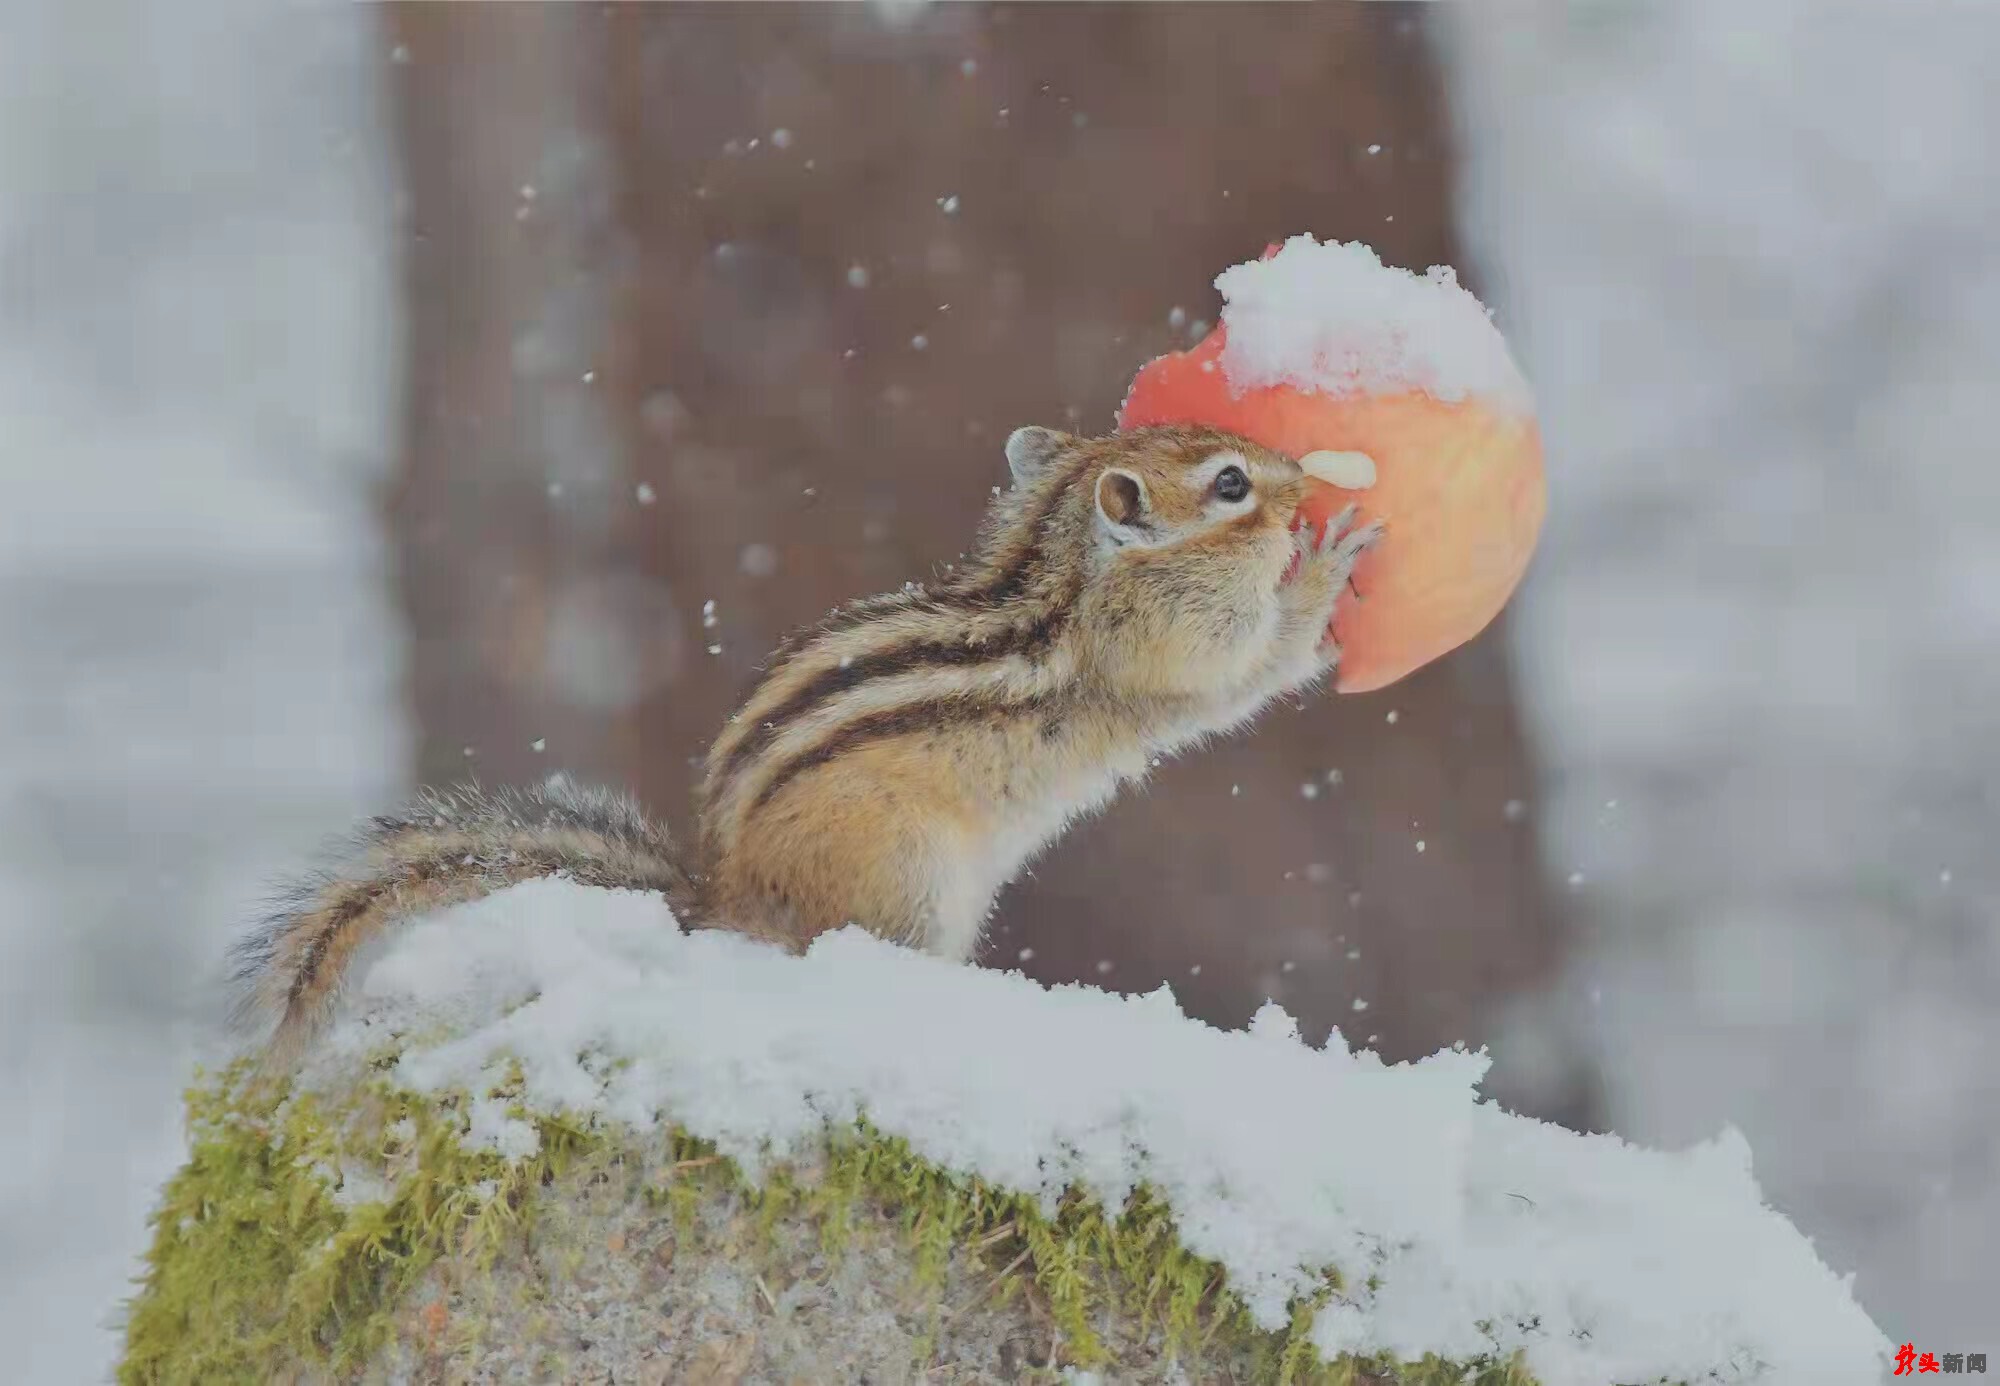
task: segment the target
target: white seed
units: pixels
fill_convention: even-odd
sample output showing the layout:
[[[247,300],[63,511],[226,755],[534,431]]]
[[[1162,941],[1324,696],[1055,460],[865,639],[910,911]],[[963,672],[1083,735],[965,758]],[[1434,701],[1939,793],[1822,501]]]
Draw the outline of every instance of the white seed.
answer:
[[[1375,484],[1378,475],[1376,464],[1370,455],[1361,452],[1325,450],[1312,451],[1298,459],[1298,465],[1310,476],[1325,483],[1346,489],[1364,489]]]

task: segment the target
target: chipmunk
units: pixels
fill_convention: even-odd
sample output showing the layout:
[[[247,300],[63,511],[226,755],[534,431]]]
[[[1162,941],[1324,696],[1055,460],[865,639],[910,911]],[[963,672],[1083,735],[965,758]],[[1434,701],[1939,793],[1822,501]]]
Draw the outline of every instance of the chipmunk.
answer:
[[[1000,889],[1078,818],[1098,811],[1161,758],[1242,726],[1271,701],[1326,676],[1340,656],[1328,633],[1334,606],[1381,526],[1354,527],[1352,506],[1317,535],[1292,528],[1308,475],[1298,462],[1245,439],[1207,428],[1156,427],[1095,439],[1026,426],[1004,445],[1013,484],[992,503],[971,561],[935,590],[913,588],[844,605],[782,644],[747,701],[711,745],[698,798],[698,848],[689,855],[625,797],[553,783],[538,790],[429,794],[403,813],[371,820],[340,864],[302,883],[236,951],[245,1012],[272,1023],[268,1052],[293,1055],[328,1016],[357,950],[405,919],[530,878],[561,873],[590,884],[660,891],[684,926],[733,929],[793,949],[848,923],[955,960],[971,959]]]

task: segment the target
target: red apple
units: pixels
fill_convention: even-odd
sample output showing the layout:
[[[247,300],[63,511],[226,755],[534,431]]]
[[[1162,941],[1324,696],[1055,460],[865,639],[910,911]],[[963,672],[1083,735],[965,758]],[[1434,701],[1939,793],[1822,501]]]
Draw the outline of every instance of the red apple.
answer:
[[[1335,681],[1341,693],[1381,689],[1474,637],[1497,616],[1525,573],[1546,511],[1546,491],[1539,431],[1533,418],[1471,398],[1447,403],[1422,392],[1335,395],[1272,385],[1233,395],[1221,364],[1226,332],[1220,326],[1193,349],[1158,358],[1141,369],[1118,416],[1120,429],[1171,423],[1200,423],[1230,431],[1297,458],[1318,450],[1362,452],[1377,464],[1374,485],[1355,491],[1313,482],[1300,519],[1319,527],[1349,503],[1358,504],[1362,521],[1382,519],[1386,539],[1357,564],[1353,592],[1339,601],[1329,630],[1343,650]]]

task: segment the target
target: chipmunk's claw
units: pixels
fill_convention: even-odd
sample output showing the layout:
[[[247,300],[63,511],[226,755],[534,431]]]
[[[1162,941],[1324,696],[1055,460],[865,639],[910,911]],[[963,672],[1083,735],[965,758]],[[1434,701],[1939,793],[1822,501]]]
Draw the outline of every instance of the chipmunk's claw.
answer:
[[[1385,530],[1381,521],[1375,521],[1359,528],[1352,528],[1359,508],[1351,503],[1316,532],[1310,525],[1293,531],[1295,550],[1282,580],[1287,583],[1294,579],[1308,562],[1326,565],[1331,571],[1336,589],[1351,593],[1358,601],[1363,595],[1353,581],[1353,567],[1360,557],[1378,542]]]
[[[1352,525],[1359,507],[1351,502],[1322,526],[1316,535],[1307,530],[1302,536],[1313,554],[1327,554]]]
[[[1351,528],[1358,508],[1350,504],[1327,525],[1313,545],[1314,554],[1333,563],[1342,573],[1344,583],[1351,583],[1351,571],[1353,564],[1379,541],[1385,531],[1382,522],[1374,521],[1358,528]]]

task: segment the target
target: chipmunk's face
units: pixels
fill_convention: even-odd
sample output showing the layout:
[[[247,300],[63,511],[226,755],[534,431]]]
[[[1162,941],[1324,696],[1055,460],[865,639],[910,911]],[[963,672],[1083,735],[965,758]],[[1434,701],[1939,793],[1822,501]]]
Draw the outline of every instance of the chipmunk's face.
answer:
[[[1070,488],[1088,493],[1095,541],[1107,563],[1188,564],[1234,573],[1259,587],[1277,587],[1294,552],[1289,530],[1305,488],[1305,474],[1293,460],[1246,439],[1211,428],[1153,427],[1097,439],[1080,439],[1042,429],[1022,429],[1010,439],[1008,451],[1018,479],[1062,458]]]

